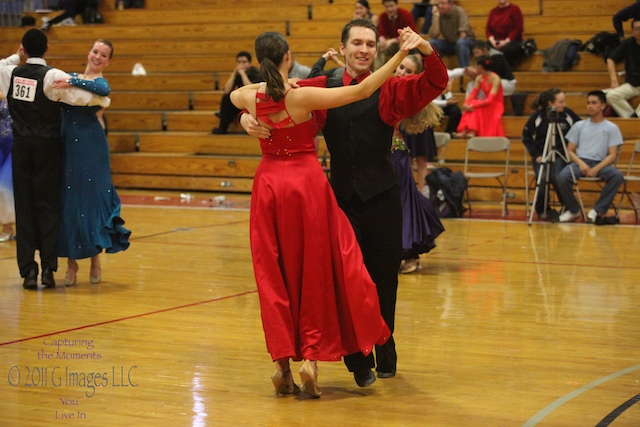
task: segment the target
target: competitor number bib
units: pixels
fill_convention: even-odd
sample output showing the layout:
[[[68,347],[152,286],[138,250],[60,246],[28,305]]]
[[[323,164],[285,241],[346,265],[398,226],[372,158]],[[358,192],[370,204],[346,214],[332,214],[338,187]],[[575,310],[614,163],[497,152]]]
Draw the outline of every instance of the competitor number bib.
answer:
[[[36,90],[38,85],[38,81],[36,80],[22,77],[14,76],[13,85],[13,99],[19,100],[27,102],[35,102]]]

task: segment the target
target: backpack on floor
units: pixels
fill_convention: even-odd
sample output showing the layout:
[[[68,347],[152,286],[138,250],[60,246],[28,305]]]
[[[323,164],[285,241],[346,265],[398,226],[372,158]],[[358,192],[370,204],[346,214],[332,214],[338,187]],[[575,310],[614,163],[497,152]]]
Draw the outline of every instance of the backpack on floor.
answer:
[[[436,208],[441,218],[454,217],[461,217],[466,210],[463,206],[462,200],[467,186],[467,181],[462,172],[458,171],[454,172],[450,169],[445,167],[435,169],[425,178],[430,191],[430,200]]]

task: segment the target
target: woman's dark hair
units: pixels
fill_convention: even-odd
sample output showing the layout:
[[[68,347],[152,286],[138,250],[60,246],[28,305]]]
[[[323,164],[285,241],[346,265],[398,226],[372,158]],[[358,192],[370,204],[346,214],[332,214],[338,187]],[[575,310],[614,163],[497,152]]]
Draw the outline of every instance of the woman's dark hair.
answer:
[[[360,4],[368,10],[370,10],[369,2],[366,0],[358,0],[355,2]]]
[[[539,109],[546,109],[550,102],[554,102],[557,95],[563,91],[558,88],[552,87],[546,91],[541,93],[534,99],[530,105],[532,109],[536,110]]]
[[[98,39],[93,43],[101,43],[109,47],[110,49],[109,59],[112,59],[114,51],[113,45],[109,40],[105,39]]]
[[[482,66],[485,70],[489,71],[493,71],[495,67],[494,66],[494,61],[491,57],[487,55],[483,55],[476,58],[476,65],[478,65]]]
[[[255,45],[256,57],[260,64],[260,72],[262,76],[267,84],[267,96],[277,102],[284,97],[285,91],[283,78],[280,73],[279,68],[289,48],[288,44],[284,37],[279,33],[275,32],[266,32],[256,37]]]

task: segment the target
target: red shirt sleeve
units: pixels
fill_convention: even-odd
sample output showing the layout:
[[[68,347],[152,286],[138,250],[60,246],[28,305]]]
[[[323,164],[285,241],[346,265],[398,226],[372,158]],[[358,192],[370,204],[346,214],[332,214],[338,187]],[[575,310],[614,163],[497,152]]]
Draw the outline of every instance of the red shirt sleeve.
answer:
[[[381,87],[379,99],[379,108],[380,116],[385,123],[392,126],[402,119],[413,116],[441,94],[446,88],[448,81],[447,69],[438,53],[434,49],[433,54],[423,57],[424,72],[404,77],[393,77],[387,80]]]

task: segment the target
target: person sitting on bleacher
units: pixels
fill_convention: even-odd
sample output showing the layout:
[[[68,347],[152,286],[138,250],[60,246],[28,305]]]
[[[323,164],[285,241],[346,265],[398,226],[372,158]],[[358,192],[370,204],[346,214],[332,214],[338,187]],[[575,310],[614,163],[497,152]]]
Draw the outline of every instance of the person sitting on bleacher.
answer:
[[[559,203],[562,205],[562,197],[557,187],[556,180],[557,173],[567,164],[562,156],[567,155],[560,135],[555,134],[555,141],[550,140],[547,149],[547,153],[544,153],[545,144],[549,128],[549,124],[553,123],[558,125],[555,130],[561,131],[564,138],[569,130],[581,118],[572,110],[566,106],[566,95],[559,88],[551,88],[539,94],[533,101],[531,106],[535,111],[529,118],[522,132],[522,141],[530,155],[537,182],[542,162],[545,161],[547,166],[543,173],[549,172],[549,182],[556,192]],[[544,181],[541,181],[538,197],[534,202],[535,210],[540,219],[546,219],[556,222],[559,216],[558,212],[550,208],[548,193],[545,204]],[[551,150],[555,150],[555,160],[550,156]],[[548,154],[547,158],[543,159],[543,154]],[[551,117],[554,122],[549,122]],[[556,146],[551,146],[554,142]]]
[[[86,8],[93,8],[97,10],[99,5],[99,0],[61,0],[58,5],[65,10],[63,13],[42,24],[41,30],[48,31],[52,25],[58,24],[68,19],[74,20],[75,16],[84,13]]]
[[[623,22],[631,19],[631,20],[640,18],[640,0],[637,0],[636,2],[622,9],[616,13],[613,17],[613,26],[616,32],[620,38],[620,40],[624,40]]]
[[[625,118],[636,117],[640,117],[640,105],[634,110],[628,101],[629,100],[640,95],[640,17],[632,21],[632,37],[623,40],[609,55],[607,59],[607,67],[611,82],[611,89],[607,93],[607,101],[619,116]],[[625,64],[625,83],[620,86],[617,75],[616,64],[623,61]]]
[[[477,136],[505,136],[501,120],[501,117],[504,112],[504,108],[503,89],[501,85],[500,78],[493,70],[493,59],[487,56],[483,56],[476,59],[476,63],[479,73],[475,80],[474,88],[463,104],[463,113],[454,138],[469,138]],[[478,95],[482,90],[487,96],[483,99],[479,99]]]
[[[354,18],[370,19],[377,27],[379,19],[377,15],[373,14],[370,10],[369,2],[366,0],[357,0],[355,4],[354,14]]]
[[[492,9],[489,14],[486,26],[486,36],[491,46],[504,54],[506,60],[512,68],[523,58],[523,52],[519,45],[522,40],[523,26],[523,16],[519,7],[508,0],[498,0],[498,6]]]
[[[399,42],[398,31],[403,28],[408,27],[417,32],[413,18],[411,14],[408,10],[398,7],[398,0],[383,0],[382,3],[386,11],[380,14],[378,26],[379,36],[378,40],[380,49],[383,50],[390,46],[391,44]]]
[[[229,77],[224,87],[224,94],[221,99],[219,112],[220,122],[219,126],[212,129],[212,134],[227,134],[229,125],[233,122],[240,111],[233,104],[230,99],[230,93],[236,88],[255,83],[261,82],[262,78],[259,71],[256,67],[251,66],[251,62],[252,58],[250,52],[242,51],[236,55],[236,67]]]
[[[471,51],[475,37],[466,12],[459,6],[453,4],[453,0],[438,0],[437,8],[434,12],[431,27],[429,31],[430,42],[435,49],[442,55],[456,55],[458,60],[458,67],[466,67],[470,65],[470,57]]]
[[[489,56],[492,60],[493,66],[493,70],[500,78],[504,96],[511,96],[515,90],[517,82],[511,68],[506,60],[504,55],[498,51],[489,47],[487,43],[483,41],[476,41],[473,45],[472,52],[474,57],[477,58],[484,56]],[[473,79],[479,74],[476,68],[470,66],[465,69],[465,74],[469,77]],[[473,88],[474,82],[472,81],[467,85],[466,96],[468,97]],[[480,100],[486,94],[480,94]]]

